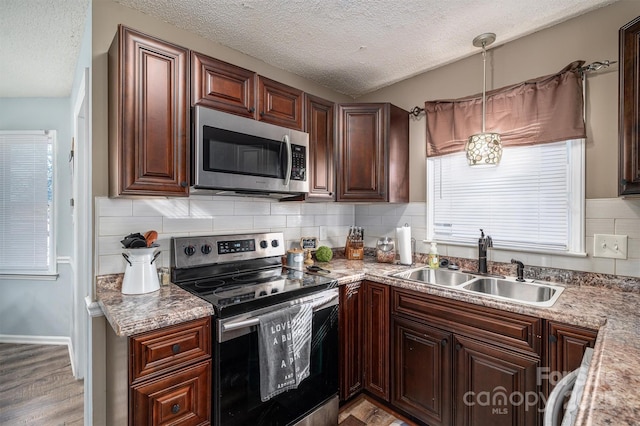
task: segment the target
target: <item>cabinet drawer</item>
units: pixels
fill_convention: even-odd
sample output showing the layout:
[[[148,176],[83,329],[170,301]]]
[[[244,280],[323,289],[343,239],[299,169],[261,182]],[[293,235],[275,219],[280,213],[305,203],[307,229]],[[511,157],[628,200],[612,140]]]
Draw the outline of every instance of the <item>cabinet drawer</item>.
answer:
[[[130,369],[130,377],[132,383],[172,370],[179,368],[187,364],[210,358],[211,352],[210,338],[211,340],[210,317],[207,317],[135,336],[130,339],[130,352],[131,356]]]
[[[187,426],[206,425],[210,424],[210,404],[211,360],[178,371],[168,376],[136,386],[131,389],[131,409],[133,425],[174,425],[178,424]]]
[[[408,290],[393,289],[392,298],[392,310],[394,314],[403,315],[411,318],[425,320],[428,324],[445,328],[454,332],[484,341],[489,341],[499,346],[530,353],[541,354],[541,319],[533,317],[442,298]]]

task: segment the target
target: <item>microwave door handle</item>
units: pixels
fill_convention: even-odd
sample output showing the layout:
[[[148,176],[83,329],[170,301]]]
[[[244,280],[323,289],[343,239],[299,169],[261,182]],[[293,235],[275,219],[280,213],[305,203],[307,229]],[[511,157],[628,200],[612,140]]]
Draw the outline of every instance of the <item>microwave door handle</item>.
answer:
[[[284,135],[283,139],[286,145],[287,149],[287,166],[285,174],[284,185],[284,186],[288,187],[289,185],[293,159],[292,158],[292,150],[290,140],[288,135]]]

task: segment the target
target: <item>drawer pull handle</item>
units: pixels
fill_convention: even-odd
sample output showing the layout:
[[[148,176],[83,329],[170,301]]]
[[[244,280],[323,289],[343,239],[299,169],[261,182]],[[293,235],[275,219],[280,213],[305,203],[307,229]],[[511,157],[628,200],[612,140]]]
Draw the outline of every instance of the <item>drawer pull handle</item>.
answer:
[[[173,414],[177,414],[180,410],[180,405],[178,404],[174,404],[171,409],[171,411]]]
[[[176,354],[180,352],[180,346],[179,344],[175,344],[172,346],[172,350],[173,354]]]

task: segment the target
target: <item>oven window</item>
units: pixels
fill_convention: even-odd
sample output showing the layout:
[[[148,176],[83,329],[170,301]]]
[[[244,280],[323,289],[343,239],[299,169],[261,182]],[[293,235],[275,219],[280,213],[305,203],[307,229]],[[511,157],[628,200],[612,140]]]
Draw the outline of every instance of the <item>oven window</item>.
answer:
[[[203,126],[204,169],[208,171],[219,172],[284,179],[287,152],[285,142],[268,139],[207,126]]]
[[[329,398],[337,394],[338,388],[338,307],[334,306],[314,313],[312,331],[312,350],[310,358],[310,375],[297,388],[278,395],[265,402],[261,402],[257,331],[225,342],[216,344],[215,359],[220,361],[216,366],[213,388],[213,415],[216,420],[216,425],[233,426],[260,425],[281,426],[289,425],[311,411]]]

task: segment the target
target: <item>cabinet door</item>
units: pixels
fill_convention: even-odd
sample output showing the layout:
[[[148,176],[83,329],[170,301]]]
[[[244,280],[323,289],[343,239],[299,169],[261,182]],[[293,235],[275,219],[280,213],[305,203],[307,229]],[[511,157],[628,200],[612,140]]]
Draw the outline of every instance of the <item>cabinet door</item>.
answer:
[[[364,285],[365,297],[364,321],[365,335],[364,349],[365,353],[364,376],[364,387],[371,393],[387,401],[389,400],[389,286],[365,281]]]
[[[269,79],[258,75],[258,120],[298,130],[303,130],[303,92],[300,90]]]
[[[334,103],[308,94],[305,97],[305,107],[306,113],[305,130],[309,135],[309,153],[310,159],[309,164],[310,188],[307,200],[330,201],[335,200],[334,135]]]
[[[170,375],[132,387],[131,392],[131,406],[130,410],[133,425],[174,425],[178,424],[188,426],[206,425],[210,424],[210,414],[211,360],[180,370]]]
[[[255,87],[256,73],[193,51],[191,55],[192,89],[192,105],[199,104],[219,110],[253,119],[256,119],[255,96]]]
[[[619,32],[619,103],[619,146],[619,195],[640,195],[640,106],[638,102],[638,94],[640,90],[640,16],[636,18],[622,27]]]
[[[348,399],[358,393],[362,388],[363,356],[363,346],[362,342],[363,338],[363,314],[362,310],[363,306],[363,295],[361,289],[361,283],[357,282],[340,286],[339,319],[340,341],[340,398],[344,400]]]
[[[538,420],[538,408],[540,400],[536,380],[536,373],[539,362],[538,358],[531,357],[464,337],[456,336],[455,355],[455,425],[498,426],[536,425]]]
[[[188,132],[188,79],[189,53],[187,49],[137,32],[121,25],[109,51],[109,132],[110,196],[131,195],[152,195],[187,196],[189,189],[188,178],[189,170]]]
[[[432,426],[440,425],[447,426],[451,424],[452,414],[452,355],[453,339],[451,334],[432,327],[411,321],[392,317],[393,337],[393,356],[392,363],[394,367],[392,396],[391,401],[393,405],[401,409]]]
[[[548,348],[546,352],[548,355],[548,361],[543,364],[548,367],[548,371],[543,378],[543,388],[547,395],[551,392],[557,383],[566,374],[580,367],[585,350],[589,347],[594,348],[597,335],[596,331],[576,326],[549,321],[547,324],[547,336]]]
[[[387,201],[385,150],[385,109],[384,104],[344,104],[339,106],[339,133],[337,178],[338,188],[337,201]]]

